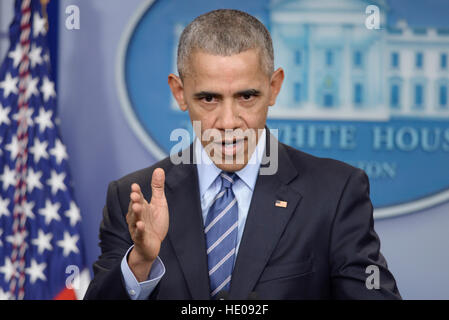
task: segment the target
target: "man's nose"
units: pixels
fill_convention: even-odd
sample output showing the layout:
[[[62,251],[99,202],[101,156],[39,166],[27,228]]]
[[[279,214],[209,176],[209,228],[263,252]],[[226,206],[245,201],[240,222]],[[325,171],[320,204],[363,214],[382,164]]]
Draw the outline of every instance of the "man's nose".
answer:
[[[221,129],[235,129],[240,127],[241,125],[241,121],[242,121],[239,115],[239,113],[237,105],[231,100],[225,100],[222,105],[220,109],[220,111],[218,125]]]

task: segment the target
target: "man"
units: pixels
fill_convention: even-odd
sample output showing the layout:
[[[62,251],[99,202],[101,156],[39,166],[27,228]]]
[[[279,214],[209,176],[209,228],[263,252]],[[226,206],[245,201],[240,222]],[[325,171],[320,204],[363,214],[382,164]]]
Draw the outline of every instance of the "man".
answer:
[[[95,275],[86,295],[86,299],[214,299],[225,296],[231,299],[352,299],[395,299],[400,297],[395,281],[381,253],[379,239],[374,230],[368,180],[363,171],[334,160],[316,158],[278,142],[265,126],[269,106],[274,105],[284,78],[284,72],[281,68],[274,70],[272,41],[267,29],[254,17],[236,10],[216,10],[198,17],[183,30],[178,49],[178,76],[170,74],[167,81],[182,111],[188,111],[198,139],[184,153],[189,161],[175,165],[173,158],[167,158],[148,168],[138,171],[110,184],[100,234],[102,254],[94,266]],[[276,170],[268,174],[262,174],[268,158]],[[241,132],[256,133],[245,137]]]

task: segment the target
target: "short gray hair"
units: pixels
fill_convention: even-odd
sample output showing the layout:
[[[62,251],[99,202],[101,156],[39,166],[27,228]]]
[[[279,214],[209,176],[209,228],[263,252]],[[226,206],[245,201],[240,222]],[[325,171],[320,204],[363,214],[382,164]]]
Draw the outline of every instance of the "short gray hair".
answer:
[[[190,58],[193,51],[199,49],[207,53],[215,55],[226,56],[237,54],[250,49],[258,49],[262,66],[267,75],[271,76],[274,70],[274,57],[272,41],[270,34],[266,28],[259,20],[245,12],[229,9],[219,9],[200,15],[189,24],[182,32],[179,42],[177,56],[177,63],[178,73],[182,79],[190,70],[188,68]]]

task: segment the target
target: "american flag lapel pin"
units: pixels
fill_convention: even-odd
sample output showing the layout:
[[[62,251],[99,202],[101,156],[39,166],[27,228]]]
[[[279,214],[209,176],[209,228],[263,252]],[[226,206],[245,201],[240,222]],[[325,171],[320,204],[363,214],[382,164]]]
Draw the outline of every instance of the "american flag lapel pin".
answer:
[[[276,207],[280,207],[285,208],[287,207],[287,203],[286,201],[276,200],[275,205]]]

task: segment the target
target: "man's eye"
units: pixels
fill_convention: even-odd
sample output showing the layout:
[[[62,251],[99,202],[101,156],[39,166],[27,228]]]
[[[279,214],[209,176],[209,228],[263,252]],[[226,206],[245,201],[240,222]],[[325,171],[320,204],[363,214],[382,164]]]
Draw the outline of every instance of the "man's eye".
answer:
[[[215,99],[214,98],[212,95],[208,95],[203,98],[206,102],[211,102]]]
[[[245,94],[241,96],[243,100],[247,100],[247,101],[252,99],[254,96],[253,94]]]

